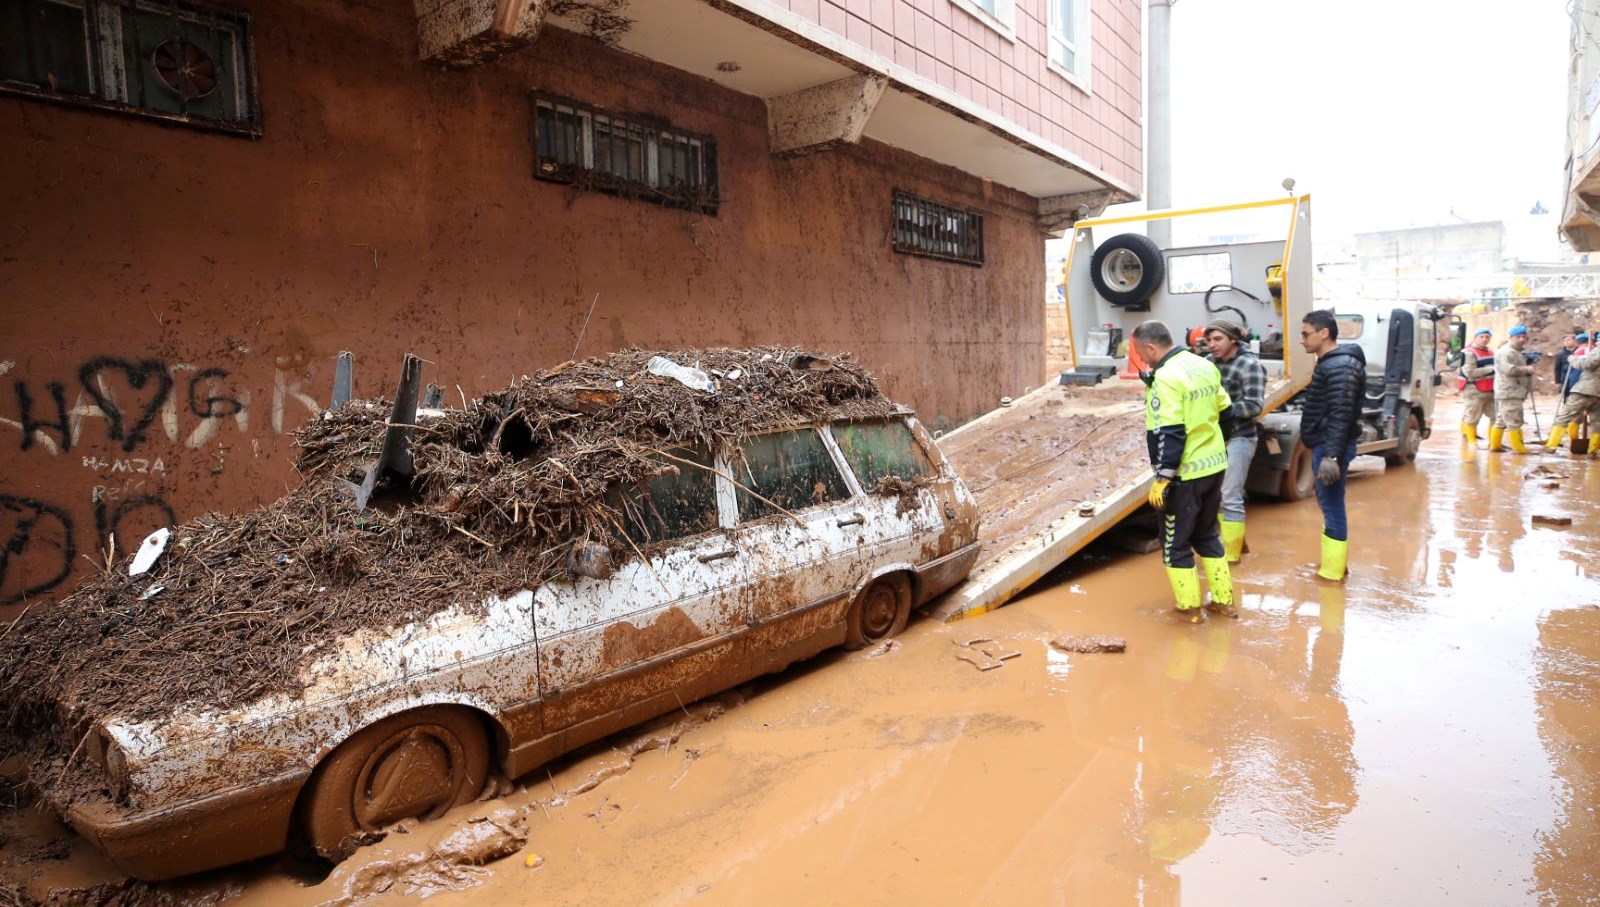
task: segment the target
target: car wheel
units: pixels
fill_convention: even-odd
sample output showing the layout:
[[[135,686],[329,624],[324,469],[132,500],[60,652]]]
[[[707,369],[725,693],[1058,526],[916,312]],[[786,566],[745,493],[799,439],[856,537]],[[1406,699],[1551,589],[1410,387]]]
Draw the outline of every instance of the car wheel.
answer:
[[[477,715],[460,708],[432,706],[393,715],[363,729],[335,749],[317,769],[302,805],[302,829],[310,846],[322,857],[336,861],[346,858],[361,842],[364,837],[405,818],[435,819],[453,807],[474,800],[485,788],[491,747],[482,721]]]
[[[853,604],[847,618],[847,648],[856,649],[878,644],[899,634],[908,623],[911,607],[911,588],[905,576],[897,574],[876,579],[864,589]]]
[[[1098,245],[1091,259],[1091,281],[1095,289],[1106,301],[1115,306],[1131,307],[1143,305],[1160,286],[1164,278],[1165,264],[1164,256],[1160,247],[1143,235],[1130,233],[1115,236]]]
[[[1414,462],[1422,440],[1422,431],[1419,416],[1414,411],[1408,415],[1403,432],[1399,440],[1399,447],[1383,454],[1386,464],[1390,466],[1404,466]]]
[[[1313,497],[1315,493],[1315,471],[1310,448],[1297,441],[1287,470],[1283,476],[1279,498],[1286,502],[1294,502]]]

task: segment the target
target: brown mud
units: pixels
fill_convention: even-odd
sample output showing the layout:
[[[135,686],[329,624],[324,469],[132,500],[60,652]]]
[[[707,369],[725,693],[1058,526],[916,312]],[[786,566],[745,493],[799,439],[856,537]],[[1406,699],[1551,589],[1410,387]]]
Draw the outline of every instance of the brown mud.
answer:
[[[235,905],[315,905],[346,898],[346,881],[428,850],[405,839],[444,840],[501,809],[521,810],[529,839],[516,854],[444,881],[396,882],[358,899],[372,905],[411,903],[421,892],[437,905],[756,903],[1276,904],[1591,905],[1600,886],[1600,580],[1600,462],[1561,458],[1562,487],[1545,490],[1522,475],[1545,459],[1474,451],[1464,460],[1453,431],[1439,431],[1411,467],[1386,470],[1376,458],[1360,459],[1350,488],[1351,578],[1340,587],[1314,581],[1318,518],[1314,504],[1251,503],[1250,552],[1235,573],[1244,617],[1189,628],[1164,620],[1169,595],[1158,558],[1091,549],[1006,609],[956,624],[915,623],[892,647],[822,657],[747,689],[749,699],[674,735],[634,734],[557,762],[539,781],[360,851],[323,882],[307,885],[269,863],[221,873],[210,884],[244,886]],[[1113,657],[1055,652],[1049,641],[1067,636],[1123,636],[1128,651]],[[978,637],[1022,654],[980,673],[951,652]],[[1531,526],[1533,512],[1558,508],[1576,517],[1565,531]],[[58,879],[93,862],[78,841],[70,859],[48,865]]]

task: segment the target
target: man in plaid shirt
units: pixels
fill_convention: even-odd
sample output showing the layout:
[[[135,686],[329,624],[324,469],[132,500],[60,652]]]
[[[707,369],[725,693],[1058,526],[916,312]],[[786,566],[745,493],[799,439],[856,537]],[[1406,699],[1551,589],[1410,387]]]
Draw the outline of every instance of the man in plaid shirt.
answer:
[[[1228,464],[1223,482],[1220,519],[1225,552],[1229,563],[1239,563],[1245,550],[1245,483],[1257,444],[1256,419],[1263,409],[1266,383],[1266,372],[1256,356],[1244,345],[1247,335],[1243,327],[1228,319],[1218,319],[1205,326],[1209,355],[1221,374],[1223,385],[1233,405],[1223,417],[1230,420],[1229,440],[1227,444]]]

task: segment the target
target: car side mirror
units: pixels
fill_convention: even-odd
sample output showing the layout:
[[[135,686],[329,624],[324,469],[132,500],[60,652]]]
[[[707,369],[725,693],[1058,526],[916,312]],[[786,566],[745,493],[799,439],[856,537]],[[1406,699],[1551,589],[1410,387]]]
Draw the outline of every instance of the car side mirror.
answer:
[[[1449,323],[1447,330],[1448,348],[1451,354],[1458,354],[1465,350],[1467,339],[1467,327],[1466,322],[1458,318]],[[1457,355],[1458,361],[1465,357]]]
[[[609,578],[613,571],[612,555],[608,547],[592,542],[579,542],[569,548],[566,565],[567,573],[574,578],[581,576],[602,580]]]
[[[1465,356],[1463,350],[1453,349],[1446,354],[1446,365],[1452,368],[1458,368],[1464,361]]]

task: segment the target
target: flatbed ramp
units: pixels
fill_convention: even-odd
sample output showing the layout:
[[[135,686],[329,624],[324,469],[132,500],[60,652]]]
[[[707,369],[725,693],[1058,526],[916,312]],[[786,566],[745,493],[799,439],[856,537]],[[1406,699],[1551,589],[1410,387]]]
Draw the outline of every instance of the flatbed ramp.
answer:
[[[1151,476],[1144,437],[1143,384],[1114,378],[1094,387],[1047,385],[943,436],[937,443],[978,500],[984,553],[968,578],[933,605],[933,614],[950,621],[1000,607],[1080,549],[1138,509],[1145,501]]]

